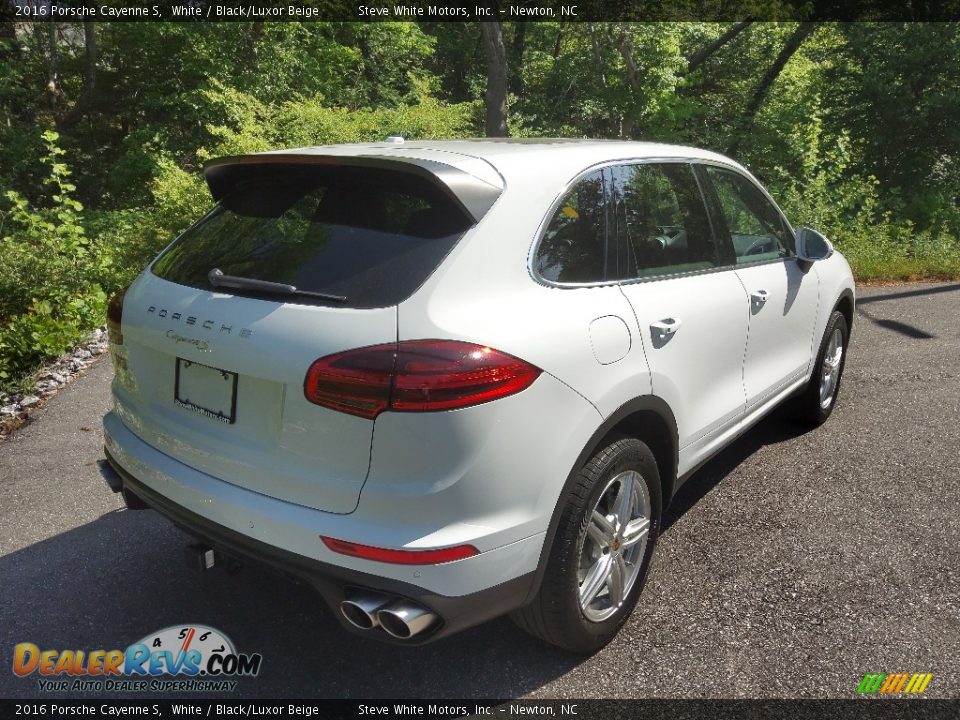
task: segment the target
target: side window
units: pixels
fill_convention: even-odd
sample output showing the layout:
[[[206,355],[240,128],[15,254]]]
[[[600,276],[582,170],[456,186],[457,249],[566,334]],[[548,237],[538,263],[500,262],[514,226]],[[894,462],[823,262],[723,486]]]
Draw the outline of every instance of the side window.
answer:
[[[547,280],[565,283],[599,282],[608,279],[607,266],[607,241],[603,179],[600,171],[596,171],[583,178],[562,200],[550,222],[539,244],[535,261],[535,267],[540,276]]]
[[[706,166],[705,171],[714,188],[738,264],[771,260],[790,256],[792,244],[780,214],[761,191],[749,180],[737,173],[713,166]]]
[[[706,270],[719,265],[719,257],[702,197],[690,165],[683,163],[626,165],[613,168],[611,174],[612,223],[615,227],[621,253],[626,255],[627,268],[623,278],[646,277]]]

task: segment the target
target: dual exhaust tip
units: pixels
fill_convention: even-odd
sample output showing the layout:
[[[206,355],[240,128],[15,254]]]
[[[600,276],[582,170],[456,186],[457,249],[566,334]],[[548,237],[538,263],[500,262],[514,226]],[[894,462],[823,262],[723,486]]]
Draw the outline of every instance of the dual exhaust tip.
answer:
[[[417,604],[402,598],[397,599],[371,593],[357,593],[341,602],[340,609],[343,616],[350,624],[362,630],[372,630],[379,627],[392,637],[402,640],[408,640],[425,631],[435,624],[439,619],[435,613]]]

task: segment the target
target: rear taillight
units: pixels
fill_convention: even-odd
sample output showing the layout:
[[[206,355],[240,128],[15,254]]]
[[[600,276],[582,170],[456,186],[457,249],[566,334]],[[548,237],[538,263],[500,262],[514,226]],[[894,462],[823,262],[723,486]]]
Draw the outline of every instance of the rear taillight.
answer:
[[[382,411],[425,412],[460,408],[484,403],[520,392],[535,381],[541,370],[515,357],[487,347],[464,342],[444,340],[418,340],[367,347],[335,354],[316,360],[309,369],[304,382],[305,397],[311,402],[332,409],[367,418],[374,418]]]
[[[121,328],[123,301],[127,288],[123,288],[109,300],[107,311],[107,325],[110,344],[123,345],[123,338]]]

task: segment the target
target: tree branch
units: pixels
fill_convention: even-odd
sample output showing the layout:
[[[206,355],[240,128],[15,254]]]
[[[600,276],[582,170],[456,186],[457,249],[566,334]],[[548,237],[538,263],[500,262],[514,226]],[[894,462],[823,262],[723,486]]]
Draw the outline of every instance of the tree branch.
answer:
[[[807,37],[813,33],[818,25],[814,22],[802,22],[787,40],[783,48],[772,65],[764,75],[751,97],[743,114],[737,131],[728,150],[728,154],[733,154],[739,149],[741,141],[745,138],[753,123],[754,119],[766,98],[771,88],[791,58],[795,54]]]
[[[706,62],[705,61],[734,39],[752,24],[752,20],[747,20],[735,24],[715,40],[709,43],[698,51],[688,58],[687,68],[684,74],[690,74]]]

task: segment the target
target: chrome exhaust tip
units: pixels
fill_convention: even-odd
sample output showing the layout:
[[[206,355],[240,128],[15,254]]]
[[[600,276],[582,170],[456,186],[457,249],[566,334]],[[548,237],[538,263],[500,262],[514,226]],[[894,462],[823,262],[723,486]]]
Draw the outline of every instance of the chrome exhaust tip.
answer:
[[[398,639],[404,640],[412,638],[431,627],[438,619],[437,615],[429,610],[406,600],[400,599],[377,611],[377,620],[381,628],[390,635]]]
[[[342,615],[350,624],[359,629],[364,630],[375,629],[378,625],[378,611],[390,603],[390,598],[370,593],[358,593],[347,598],[340,603],[340,610]]]

